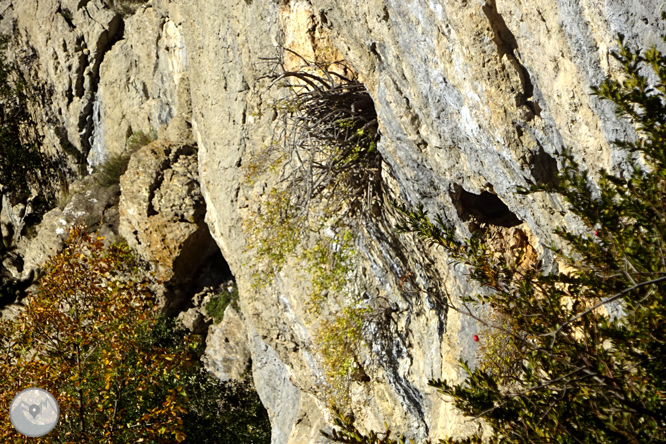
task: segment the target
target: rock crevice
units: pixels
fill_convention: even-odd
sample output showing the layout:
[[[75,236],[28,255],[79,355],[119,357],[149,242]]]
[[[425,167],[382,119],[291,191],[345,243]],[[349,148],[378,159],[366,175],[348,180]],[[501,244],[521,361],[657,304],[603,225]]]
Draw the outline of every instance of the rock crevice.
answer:
[[[547,247],[561,242],[552,232],[559,226],[574,231],[583,229],[559,198],[544,192],[527,196],[514,193],[518,186],[554,183],[564,147],[596,178],[601,167],[616,172],[624,168],[624,154],[610,143],[615,139],[635,139],[633,127],[615,116],[612,106],[589,95],[605,76],[619,74],[619,65],[609,54],[620,31],[631,45],[665,47],[659,36],[666,28],[659,16],[663,5],[658,0],[628,0],[623,2],[527,0],[454,1],[342,0],[243,1],[215,0],[152,0],[120,18],[104,0],[0,0],[0,31],[14,36],[12,50],[33,60],[24,66],[28,80],[53,92],[32,111],[44,138],[44,151],[63,155],[74,169],[77,156],[64,153],[66,140],[86,155],[95,142],[101,158],[124,151],[132,132],[154,130],[161,139],[135,153],[122,181],[118,221],[121,233],[165,280],[200,276],[208,256],[221,253],[238,285],[240,297],[236,321],[249,360],[260,397],[271,414],[274,444],[322,443],[316,432],[331,420],[322,387],[324,370],[316,338],[320,322],[307,312],[310,291],[301,264],[293,259],[261,292],[253,285],[252,256],[241,216],[261,207],[262,194],[270,192],[270,180],[249,184],[245,177],[254,155],[270,144],[278,111],[270,107],[280,96],[278,87],[267,91],[261,80],[271,68],[266,62],[282,44],[312,60],[344,59],[358,74],[375,104],[380,138],[382,199],[366,224],[357,224],[357,297],[391,317],[381,354],[359,352],[359,372],[352,381],[352,408],[361,427],[381,430],[385,421],[419,439],[466,435],[478,426],[468,423],[427,384],[428,378],[460,379],[459,359],[476,360],[475,323],[444,303],[480,290],[470,284],[464,267],[452,265],[441,252],[429,249],[411,235],[396,235],[390,200],[412,206],[422,202],[429,215],[441,214],[461,238],[485,229],[495,251],[513,254],[516,242],[529,250],[525,260],[555,263]],[[222,333],[211,332],[210,358],[219,363],[228,362]],[[187,307],[191,300],[172,289],[174,311]],[[47,220],[53,231],[65,216],[55,211]],[[345,300],[330,301],[326,316],[333,316]],[[366,343],[373,341],[371,322],[366,327]],[[62,15],[66,7],[72,13],[71,24]]]

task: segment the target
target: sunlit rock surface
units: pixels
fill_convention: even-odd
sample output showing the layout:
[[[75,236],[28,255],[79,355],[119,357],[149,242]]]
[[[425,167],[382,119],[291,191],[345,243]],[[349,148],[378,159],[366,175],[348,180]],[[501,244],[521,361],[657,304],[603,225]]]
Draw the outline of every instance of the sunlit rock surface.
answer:
[[[532,256],[553,263],[544,246],[553,243],[552,229],[563,225],[575,231],[581,228],[557,198],[542,194],[520,196],[513,193],[514,187],[550,181],[557,170],[557,156],[566,147],[595,174],[600,168],[623,171],[623,156],[609,141],[633,137],[632,127],[615,116],[612,106],[589,94],[607,74],[619,75],[619,65],[609,54],[621,32],[630,44],[662,46],[661,2],[654,0],[438,0],[305,1],[151,0],[132,15],[121,16],[100,0],[1,0],[2,30],[17,36],[12,48],[32,81],[47,86],[49,100],[33,112],[45,136],[47,149],[57,153],[65,140],[87,155],[91,167],[109,154],[122,152],[129,134],[152,130],[173,142],[191,137],[196,144],[198,191],[190,187],[192,161],[169,159],[171,175],[167,179],[167,142],[159,142],[132,159],[132,172],[122,180],[139,184],[134,211],[145,213],[140,223],[121,202],[120,223],[132,244],[151,260],[169,265],[162,272],[172,274],[169,236],[191,237],[198,226],[189,219],[189,209],[199,196],[204,200],[206,225],[239,284],[241,313],[256,386],[272,418],[274,444],[321,442],[318,432],[330,419],[322,393],[322,369],[313,340],[317,320],[306,310],[307,291],[297,276],[297,263],[286,267],[271,290],[253,291],[241,216],[261,202],[262,183],[253,188],[242,185],[241,168],[253,151],[270,142],[271,114],[258,112],[271,97],[256,82],[270,67],[263,58],[273,57],[279,42],[312,59],[325,52],[338,53],[354,67],[375,102],[381,135],[378,147],[384,159],[382,174],[386,195],[411,205],[422,201],[428,211],[441,213],[466,237],[479,217],[496,227],[496,248],[509,248],[517,242],[531,247]],[[361,357],[370,381],[355,383],[352,404],[360,426],[382,430],[384,421],[416,438],[464,435],[478,427],[465,421],[426,384],[430,378],[459,378],[458,358],[474,360],[477,345],[471,338],[477,328],[471,320],[446,309],[433,295],[402,295],[398,284],[408,271],[424,289],[434,285],[456,297],[469,291],[463,268],[450,266],[442,253],[428,250],[409,236],[396,236],[389,210],[359,235],[359,268],[365,270],[364,287],[372,298],[383,298],[396,306],[384,336],[368,333],[378,354]],[[173,230],[150,228],[151,216],[171,219]],[[158,174],[166,180],[155,186]]]

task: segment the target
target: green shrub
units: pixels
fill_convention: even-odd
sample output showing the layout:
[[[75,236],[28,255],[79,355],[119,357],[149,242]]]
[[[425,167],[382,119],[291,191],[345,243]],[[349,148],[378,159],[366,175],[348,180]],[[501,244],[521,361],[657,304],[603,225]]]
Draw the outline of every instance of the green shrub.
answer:
[[[329,405],[344,409],[348,409],[350,405],[350,387],[353,380],[362,381],[361,375],[366,375],[358,363],[357,357],[363,342],[363,329],[368,317],[372,315],[372,311],[367,308],[361,308],[353,303],[341,310],[329,319],[324,319],[321,327],[317,333],[316,338],[324,364],[325,375],[328,382],[326,389]]]
[[[28,104],[31,92],[20,71],[6,61],[5,54],[9,40],[4,36],[0,40],[0,101],[3,113],[0,125],[0,183],[7,187],[3,193],[10,193],[13,202],[25,199],[30,193],[31,185],[35,186],[41,179],[40,171],[46,167],[46,161],[37,144],[25,142],[24,131],[26,127],[30,127],[32,123],[28,110]]]
[[[149,0],[111,0],[111,5],[114,10],[120,14],[124,16],[130,15],[135,13],[138,7],[142,5],[147,4]]]
[[[157,133],[153,130],[148,133],[141,131],[133,132],[127,140],[126,145],[126,151],[130,153],[134,153],[144,146],[149,144],[157,139]]]
[[[317,336],[317,343],[329,380],[329,391],[335,399],[346,399],[345,391],[356,368],[355,354],[362,341],[362,328],[366,312],[358,307],[360,296],[350,291],[350,282],[355,279],[355,232],[370,215],[380,192],[380,175],[381,157],[375,146],[379,138],[376,112],[371,97],[363,85],[354,78],[338,74],[331,63],[324,65],[308,61],[286,48],[280,49],[301,59],[303,66],[296,72],[286,70],[281,56],[275,59],[275,71],[266,77],[286,94],[272,104],[276,119],[272,141],[244,164],[246,185],[250,186],[266,178],[275,184],[266,194],[258,211],[252,211],[243,218],[243,227],[248,239],[247,250],[253,252],[253,269],[255,289],[268,285],[290,258],[303,265],[302,269],[311,286],[309,312],[316,314],[330,297],[336,299],[343,307],[331,323],[325,323]]]
[[[587,229],[578,235],[560,227],[554,232],[565,241],[567,249],[552,249],[568,267],[567,273],[548,274],[539,263],[523,270],[518,262],[490,252],[482,230],[463,242],[457,239],[454,228],[438,216],[433,224],[421,206],[412,210],[400,208],[403,218],[398,231],[413,233],[445,251],[453,260],[469,267],[471,278],[490,291],[462,299],[465,304],[489,306],[499,322],[472,314],[449,297],[448,307],[474,317],[500,338],[500,345],[509,351],[509,360],[498,360],[496,352],[484,357],[477,367],[461,362],[467,378],[461,384],[435,379],[429,384],[448,396],[466,416],[483,419],[495,432],[488,440],[476,435],[465,439],[449,439],[445,442],[486,443],[666,443],[666,246],[666,57],[653,48],[643,53],[625,46],[621,38],[615,55],[624,68],[624,81],[606,80],[593,93],[616,104],[619,115],[632,121],[639,136],[636,142],[615,141],[616,145],[638,156],[627,159],[633,169],[623,178],[601,171],[598,183],[599,193],[595,195],[587,171],[583,171],[569,152],[563,154],[563,167],[555,184],[519,189],[521,193],[552,191],[562,195]],[[337,442],[375,443],[369,436],[359,433],[352,424],[348,433],[360,437],[355,441],[333,436]],[[657,83],[652,87],[644,74],[650,69]],[[636,158],[642,157],[644,168]]]
[[[205,342],[199,341],[193,351],[193,366],[181,369],[177,377],[171,380],[171,386],[180,386],[188,399],[182,419],[186,444],[268,444],[271,440],[271,426],[267,411],[263,406],[251,381],[251,375],[245,375],[244,380],[223,382],[215,378],[202,367],[201,359],[205,351]],[[144,339],[146,343],[168,350],[180,350],[187,339],[189,333],[172,318],[159,317],[157,322]],[[168,385],[162,389],[168,391]]]
[[[302,59],[305,64],[299,72],[286,71],[281,57],[276,60],[276,72],[268,76],[272,85],[280,85],[287,94],[272,105],[277,117],[272,143],[254,155],[245,166],[247,184],[251,184],[263,175],[270,174],[277,182],[269,192],[263,209],[246,220],[245,227],[251,241],[250,248],[256,248],[260,260],[268,260],[278,272],[285,260],[294,253],[299,242],[299,233],[315,233],[326,228],[344,236],[345,228],[357,214],[367,216],[379,191],[379,172],[381,157],[376,148],[378,137],[376,112],[370,95],[361,83],[331,71],[329,66],[324,66]]]
[[[238,302],[239,298],[238,289],[234,281],[231,291],[223,291],[216,297],[211,299],[204,308],[207,314],[214,319],[215,324],[219,324],[223,319],[225,310],[228,305],[231,305],[235,310],[239,310]]]
[[[122,175],[126,172],[131,157],[137,150],[150,143],[156,140],[156,134],[152,132],[149,134],[140,131],[132,134],[127,140],[126,148],[124,152],[120,154],[111,154],[99,168],[97,178],[97,182],[100,186],[107,187],[118,184]]]
[[[30,299],[17,319],[0,319],[0,398],[4,406],[8,405],[14,395],[25,387],[36,386],[49,390],[58,398],[60,417],[58,427],[40,442],[88,443],[93,442],[117,443],[142,442],[153,444],[172,442],[227,444],[236,443],[269,444],[271,429],[267,414],[249,381],[226,383],[216,380],[206,372],[201,361],[205,346],[203,339],[175,326],[177,321],[159,316],[146,281],[137,271],[137,263],[127,245],[117,243],[105,248],[101,238],[89,235],[81,228],[74,228],[64,250],[46,263],[37,296]],[[16,443],[25,442],[5,416],[0,422],[1,442]]]
[[[97,182],[100,186],[109,187],[118,184],[122,175],[126,172],[131,156],[131,155],[125,153],[121,154],[113,154],[108,157],[104,163],[100,166],[97,178]]]
[[[328,439],[334,442],[346,444],[404,444],[409,443],[414,444],[413,440],[407,441],[404,436],[400,436],[395,439],[391,437],[392,433],[388,426],[383,434],[372,431],[366,435],[361,433],[355,426],[355,418],[353,414],[346,415],[334,406],[333,411],[333,417],[334,423],[337,429],[333,429],[330,434],[321,430],[321,434]]]

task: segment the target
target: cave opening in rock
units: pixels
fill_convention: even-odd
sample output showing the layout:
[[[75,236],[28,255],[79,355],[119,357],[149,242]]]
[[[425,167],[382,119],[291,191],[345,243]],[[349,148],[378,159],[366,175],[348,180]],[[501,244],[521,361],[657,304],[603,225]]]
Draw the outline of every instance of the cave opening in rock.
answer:
[[[179,257],[174,261],[173,268],[174,274],[167,286],[167,302],[164,313],[170,317],[176,316],[180,313],[194,307],[199,307],[204,294],[217,294],[223,289],[235,284],[235,278],[219,247],[205,224],[200,226],[197,234],[184,243]]]
[[[192,285],[192,291],[195,293],[201,292],[205,288],[209,287],[216,288],[226,282],[231,281],[235,282],[235,278],[227,262],[219,249],[216,249],[200,266],[194,273]]]
[[[497,195],[484,190],[479,194],[472,193],[467,191],[459,185],[454,185],[454,191],[450,193],[460,219],[466,222],[471,221],[481,224],[486,224],[504,227],[513,227],[521,224],[522,222]]]

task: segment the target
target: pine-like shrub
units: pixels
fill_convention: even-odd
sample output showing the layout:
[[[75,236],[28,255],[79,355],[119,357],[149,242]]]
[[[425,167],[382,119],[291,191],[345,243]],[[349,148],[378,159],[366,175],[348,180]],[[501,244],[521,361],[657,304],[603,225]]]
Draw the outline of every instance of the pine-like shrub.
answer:
[[[517,190],[522,193],[555,192],[562,196],[587,230],[578,234],[561,227],[555,231],[567,247],[553,250],[568,272],[548,275],[539,263],[526,269],[520,266],[520,255],[512,260],[490,252],[482,229],[467,240],[459,240],[453,227],[438,215],[432,221],[421,207],[400,210],[403,218],[397,230],[414,234],[446,252],[451,259],[468,267],[471,279],[490,291],[463,299],[464,304],[485,305],[499,322],[473,315],[449,297],[448,307],[475,316],[500,338],[513,359],[506,361],[487,355],[478,366],[461,363],[468,377],[460,384],[438,379],[430,382],[466,415],[485,421],[495,433],[485,442],[480,435],[446,442],[539,443],[666,443],[666,58],[654,48],[644,52],[626,46],[621,38],[615,55],[625,69],[623,81],[607,79],[593,93],[616,104],[619,115],[633,123],[639,136],[636,142],[614,141],[628,152],[631,171],[620,177],[601,170],[596,193],[588,173],[580,168],[573,155],[565,151],[558,179],[554,184]],[[360,433],[352,424],[340,423],[342,435],[332,436],[333,441],[372,444],[383,442],[374,436]],[[656,82],[652,85],[646,77],[649,69]]]

